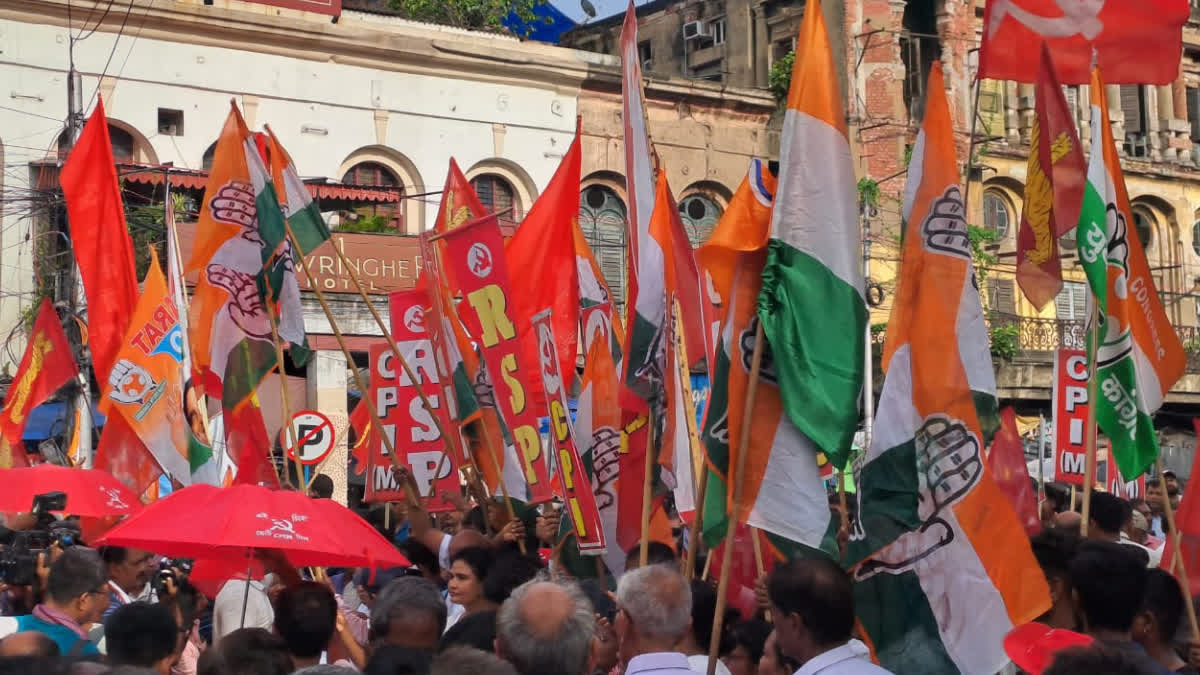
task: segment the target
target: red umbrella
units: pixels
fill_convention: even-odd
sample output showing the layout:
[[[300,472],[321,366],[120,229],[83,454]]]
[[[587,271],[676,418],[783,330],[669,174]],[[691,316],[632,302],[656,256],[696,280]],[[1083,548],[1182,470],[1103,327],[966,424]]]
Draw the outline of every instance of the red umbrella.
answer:
[[[91,517],[127,516],[142,508],[138,496],[112,475],[104,471],[69,468],[47,463],[29,467],[0,470],[0,512],[29,512],[35,496],[50,492],[63,492],[67,495],[66,508],[62,511],[66,514]]]
[[[149,505],[108,532],[98,543],[140,548],[166,556],[210,560],[245,561],[251,552],[258,549],[279,550],[293,566],[395,567],[409,565],[407,559],[391,544],[353,512],[331,500],[312,499],[299,492],[270,489],[254,485],[236,485],[225,489],[207,485],[194,485],[175,492]]]

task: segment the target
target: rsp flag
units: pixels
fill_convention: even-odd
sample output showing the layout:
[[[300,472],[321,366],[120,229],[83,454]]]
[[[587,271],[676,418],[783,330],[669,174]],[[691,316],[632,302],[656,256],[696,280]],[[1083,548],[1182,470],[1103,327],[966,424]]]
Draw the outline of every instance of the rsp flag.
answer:
[[[542,503],[553,498],[547,463],[542,450],[537,412],[533,408],[526,379],[528,370],[522,368],[519,358],[521,351],[514,321],[512,295],[502,237],[496,217],[487,217],[459,227],[445,235],[447,266],[465,300],[458,307],[459,314],[471,335],[478,340],[487,372],[495,391],[496,403],[502,420],[510,431],[521,459],[530,495],[529,503]]]
[[[536,336],[540,370],[550,422],[551,436],[556,448],[557,476],[569,519],[576,536],[578,547],[581,553],[596,555],[603,554],[607,545],[593,490],[575,441],[568,408],[565,387],[559,366],[557,344],[553,330],[551,310],[547,310],[532,317],[533,334]]]

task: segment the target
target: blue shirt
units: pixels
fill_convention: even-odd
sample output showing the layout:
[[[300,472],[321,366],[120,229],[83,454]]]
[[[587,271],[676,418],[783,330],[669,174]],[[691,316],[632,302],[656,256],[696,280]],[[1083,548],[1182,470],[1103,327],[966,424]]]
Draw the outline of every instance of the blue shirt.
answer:
[[[18,632],[29,631],[41,632],[51,638],[57,645],[62,655],[98,655],[99,652],[94,644],[78,635],[68,627],[45,622],[32,615],[25,615],[16,618],[18,626]]]

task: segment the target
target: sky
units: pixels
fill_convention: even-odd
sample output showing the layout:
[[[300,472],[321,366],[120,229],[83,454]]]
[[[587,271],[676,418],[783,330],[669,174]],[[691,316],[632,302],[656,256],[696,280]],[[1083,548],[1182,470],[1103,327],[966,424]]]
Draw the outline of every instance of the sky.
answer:
[[[596,19],[602,19],[622,12],[627,6],[629,0],[589,0],[596,9]],[[551,4],[577,23],[582,23],[588,18],[583,11],[579,0],[551,0]],[[636,5],[644,5],[647,0],[635,0]]]

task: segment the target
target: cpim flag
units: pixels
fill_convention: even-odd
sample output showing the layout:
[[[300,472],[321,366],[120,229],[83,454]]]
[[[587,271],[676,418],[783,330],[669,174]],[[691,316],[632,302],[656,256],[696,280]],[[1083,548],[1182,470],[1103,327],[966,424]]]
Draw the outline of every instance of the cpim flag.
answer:
[[[710,383],[712,388],[702,436],[706,451],[707,486],[702,511],[702,532],[706,542],[715,547],[726,535],[733,509],[733,487],[730,474],[737,461],[737,446],[745,424],[751,424],[745,469],[739,526],[745,522],[763,531],[775,557],[791,558],[802,552],[796,545],[837,554],[836,532],[840,523],[831,516],[813,443],[801,434],[785,413],[770,344],[764,344],[752,421],[743,419],[758,318],[755,305],[763,284],[762,271],[766,263],[772,203],[778,185],[765,162],[755,159],[708,242],[696,254],[713,280],[725,309]]]
[[[995,435],[986,461],[988,470],[993,474],[993,479],[1008,499],[1027,534],[1032,537],[1041,532],[1041,525],[1034,486],[1031,481],[1024,455],[1024,446],[1016,424],[1016,415],[1013,407],[1007,407],[1001,413],[1001,426]]]
[[[985,434],[979,410],[995,410],[993,370],[981,303],[975,286],[968,231],[958,178],[953,130],[939,63],[934,63],[928,82],[927,112],[912,155],[904,211],[908,230],[904,237],[899,279],[884,351],[885,376],[872,442],[855,473],[860,516],[850,534],[847,555],[855,590],[855,607],[859,622],[881,665],[894,673],[995,673],[1008,662],[1001,640],[1014,627],[1038,617],[1051,606],[1046,580],[1030,549],[1028,538],[1004,494],[984,467]],[[903,619],[897,620],[897,607],[904,607]]]
[[[1060,0],[989,0],[986,6],[978,77],[1032,83],[1038,79],[1038,68],[1030,57],[1030,46],[1043,42],[1048,45],[1058,66],[1062,85],[1088,84],[1094,49],[1100,66],[1114,84],[1169,84],[1177,78],[1182,47],[1182,29],[1189,16],[1188,0],[1096,0],[1064,2]]]
[[[1087,176],[1087,183],[1077,231],[1078,254],[1096,301],[1100,342],[1094,357],[1097,396],[1095,417],[1100,429],[1110,440],[1111,453],[1123,476],[1138,476],[1146,472],[1158,456],[1159,448],[1152,415],[1160,408],[1168,391],[1184,373],[1187,357],[1174,328],[1165,314],[1141,244],[1132,227],[1134,223],[1110,123],[1104,82],[1097,68],[1091,80],[1092,150]]]
[[[64,384],[79,374],[74,355],[64,333],[59,319],[49,298],[43,298],[19,368],[10,385],[0,417],[0,468],[27,466],[22,437],[30,412]]]
[[[179,324],[179,311],[170,295],[154,248],[150,247],[151,262],[143,286],[143,291],[133,312],[125,338],[109,376],[104,384],[99,404],[101,411],[110,416],[115,413],[122,416],[169,478],[184,486],[192,484],[192,469],[189,456],[188,426],[185,415],[181,364],[183,360],[182,330]],[[197,457],[200,466],[208,459]]]
[[[773,208],[768,256],[757,308],[766,338],[772,346],[777,377],[786,414],[840,469],[845,465],[858,418],[863,379],[867,311],[865,303],[857,190],[838,78],[820,4],[812,3],[801,24],[781,143],[780,172]]]
[[[1058,81],[1048,47],[1043,42],[1027,168],[1027,177],[1022,217],[1018,234],[1016,278],[1025,296],[1039,311],[1059,293],[1063,285],[1058,246],[1058,238],[1065,235],[1077,224],[1086,178],[1086,164],[1071,112]]]
[[[98,103],[64,165],[60,177],[71,227],[71,242],[84,286],[87,301],[89,346],[97,379],[104,382],[113,364],[138,296],[133,247],[127,228],[102,100]]]
[[[551,310],[547,309],[531,318],[533,332],[536,339],[539,368],[546,397],[546,406],[550,424],[550,436],[556,447],[556,479],[564,501],[564,508],[575,536],[577,549],[587,555],[603,555],[606,551],[606,539],[591,482],[577,446],[568,408],[566,386],[560,373]]]
[[[506,246],[509,267],[520,272],[511,277],[514,304],[514,318],[523,347],[522,362],[533,363],[538,361],[537,338],[532,332],[532,317],[544,308],[550,308],[554,331],[558,339],[556,346],[559,362],[559,371],[573,377],[577,352],[580,290],[577,275],[573,231],[578,219],[580,202],[581,145],[579,129],[553,177]],[[540,403],[545,397],[540,381],[529,382],[532,396]]]

